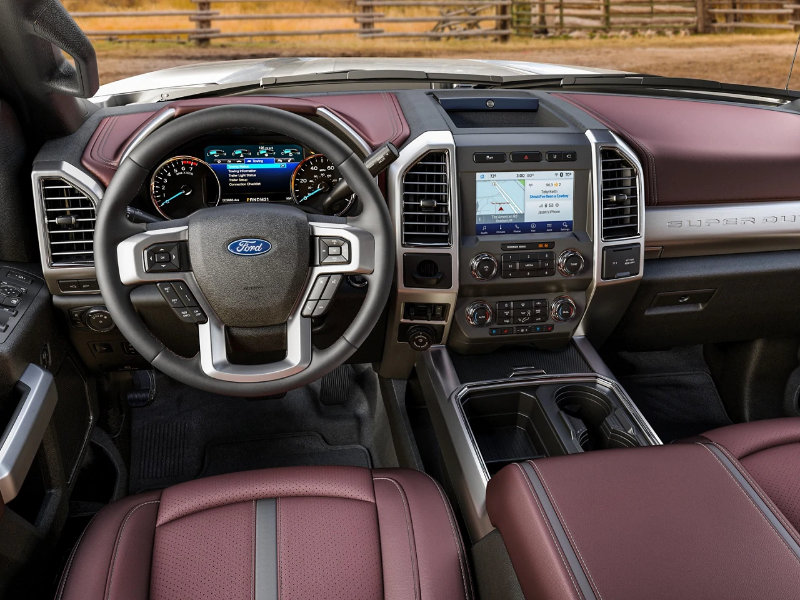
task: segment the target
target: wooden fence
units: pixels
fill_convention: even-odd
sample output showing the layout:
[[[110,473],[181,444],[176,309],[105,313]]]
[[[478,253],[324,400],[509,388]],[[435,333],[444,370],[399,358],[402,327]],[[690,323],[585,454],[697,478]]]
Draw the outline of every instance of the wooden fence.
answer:
[[[90,37],[112,39],[132,38],[188,40],[206,46],[213,40],[237,38],[277,38],[287,36],[313,36],[352,35],[363,39],[386,38],[420,38],[431,39],[484,37],[506,42],[512,36],[557,35],[576,30],[609,32],[621,30],[686,30],[694,32],[747,29],[800,29],[800,5],[764,0],[593,0],[328,0],[325,11],[317,12],[319,0],[193,0],[195,10],[79,12],[72,13]],[[131,22],[131,27],[120,28],[119,22]]]

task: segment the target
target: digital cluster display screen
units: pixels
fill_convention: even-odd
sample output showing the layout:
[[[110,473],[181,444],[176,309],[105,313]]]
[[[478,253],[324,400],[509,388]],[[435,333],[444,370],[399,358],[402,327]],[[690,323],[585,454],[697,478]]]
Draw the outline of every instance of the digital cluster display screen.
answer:
[[[221,190],[220,203],[239,202],[270,202],[291,200],[291,181],[293,173],[305,156],[302,146],[290,144],[273,144],[269,145],[218,145],[206,147],[204,151],[206,161],[211,167],[219,179]]]
[[[478,236],[507,234],[529,234],[573,231],[574,171],[530,171],[526,172],[489,172],[476,174],[476,232]]]

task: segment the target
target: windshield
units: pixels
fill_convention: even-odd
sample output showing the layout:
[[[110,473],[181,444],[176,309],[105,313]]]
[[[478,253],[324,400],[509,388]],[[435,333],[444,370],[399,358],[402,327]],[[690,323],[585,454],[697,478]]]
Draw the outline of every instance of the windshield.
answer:
[[[502,61],[492,68],[512,72],[514,63],[531,62],[539,66],[515,69],[519,74],[556,74],[581,72],[563,66],[583,67],[588,74],[598,69],[705,79],[755,86],[786,87],[795,47],[797,10],[778,3],[751,5],[721,0],[456,0],[450,1],[428,0],[251,0],[244,2],[225,0],[115,0],[63,0],[66,7],[95,44],[102,84],[162,69],[195,63],[282,57],[386,57],[424,59],[391,66],[432,71],[446,59],[472,59]],[[206,70],[204,82],[184,71],[172,75],[173,85],[222,84],[232,72]],[[327,72],[356,68],[377,68],[378,62],[344,64],[316,62],[306,71]],[[254,82],[274,73],[261,62],[244,64]],[[472,72],[490,73],[493,69],[473,67]],[[278,74],[298,74],[296,62],[293,71],[286,69]],[[240,74],[228,81],[246,81]]]

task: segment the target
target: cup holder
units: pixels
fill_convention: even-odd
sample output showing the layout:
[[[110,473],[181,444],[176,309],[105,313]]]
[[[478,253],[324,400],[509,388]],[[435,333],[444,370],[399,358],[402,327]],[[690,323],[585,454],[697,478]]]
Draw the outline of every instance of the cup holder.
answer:
[[[570,385],[558,389],[553,396],[556,405],[563,415],[566,416],[578,442],[585,451],[598,449],[634,447],[639,445],[637,439],[630,431],[630,422],[626,416],[620,415],[617,408],[605,392],[593,387],[578,385]]]

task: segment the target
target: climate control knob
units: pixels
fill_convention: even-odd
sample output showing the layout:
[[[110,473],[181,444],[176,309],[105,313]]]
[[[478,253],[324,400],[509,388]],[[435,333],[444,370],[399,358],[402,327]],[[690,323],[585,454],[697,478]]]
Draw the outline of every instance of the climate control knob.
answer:
[[[483,301],[476,301],[469,305],[466,310],[466,317],[469,324],[474,327],[483,327],[492,323],[493,317],[493,312],[491,306],[487,303]]]
[[[492,280],[497,274],[499,266],[497,260],[493,255],[486,253],[482,253],[477,255],[471,260],[470,265],[471,273],[474,278],[478,280]]]
[[[585,259],[576,249],[567,249],[558,256],[557,266],[560,273],[566,277],[572,277],[581,273],[585,267]]]
[[[556,321],[564,322],[573,319],[577,312],[577,304],[568,296],[561,296],[554,300],[551,307],[551,317]]]

